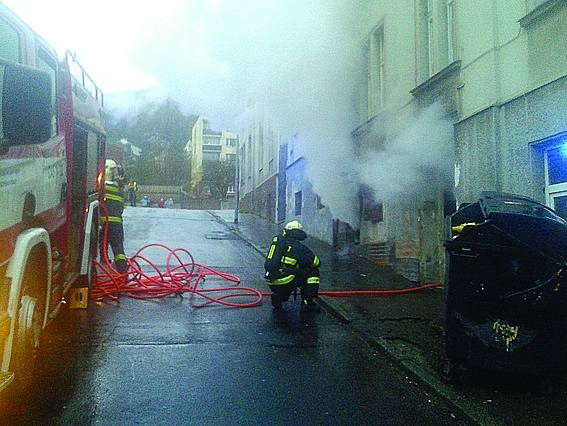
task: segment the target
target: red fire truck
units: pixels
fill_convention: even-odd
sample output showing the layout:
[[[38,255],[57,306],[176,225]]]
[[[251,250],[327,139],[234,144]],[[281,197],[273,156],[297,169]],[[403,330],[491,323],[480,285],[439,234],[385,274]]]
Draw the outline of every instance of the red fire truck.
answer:
[[[97,253],[98,206],[100,186],[103,178],[105,135],[102,117],[102,93],[71,54],[67,54],[61,62],[52,48],[6,7],[0,4],[0,294],[0,391],[13,382],[14,388],[24,388],[30,381],[34,362],[44,329],[58,313],[69,289],[82,281],[87,284],[90,279],[92,259]]]

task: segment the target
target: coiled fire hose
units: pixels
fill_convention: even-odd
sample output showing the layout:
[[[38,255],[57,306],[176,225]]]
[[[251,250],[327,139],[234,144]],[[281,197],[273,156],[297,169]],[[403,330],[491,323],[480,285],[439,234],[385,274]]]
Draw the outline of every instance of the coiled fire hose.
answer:
[[[235,275],[218,271],[204,264],[196,263],[189,250],[182,248],[172,249],[163,244],[156,243],[144,245],[129,258],[127,272],[120,274],[108,259],[108,224],[104,223],[102,261],[93,260],[96,273],[95,282],[91,291],[91,299],[100,302],[107,300],[118,301],[121,295],[137,299],[153,299],[188,293],[201,297],[204,301],[194,306],[199,308],[215,303],[230,307],[246,308],[260,305],[264,296],[272,295],[253,288],[240,286],[240,278]],[[378,296],[404,294],[430,289],[442,287],[442,284],[427,284],[416,287],[403,289],[385,290],[320,291],[319,295],[338,297],[359,296]],[[165,269],[163,270],[155,263],[151,261],[145,253],[149,249],[161,249],[165,255]],[[208,288],[202,286],[207,277],[218,277],[232,284],[227,286]],[[228,300],[244,298],[246,302],[236,302]]]

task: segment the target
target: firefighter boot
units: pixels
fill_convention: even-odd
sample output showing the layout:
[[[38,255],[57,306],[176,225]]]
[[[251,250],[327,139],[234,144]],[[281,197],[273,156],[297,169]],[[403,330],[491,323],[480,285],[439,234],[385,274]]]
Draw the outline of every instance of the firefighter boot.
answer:
[[[273,307],[275,311],[281,311],[283,310],[282,305],[282,296],[277,293],[272,293],[271,298],[271,302]]]
[[[314,299],[303,299],[301,303],[300,312],[303,313],[316,313],[320,312],[320,307],[312,300]]]

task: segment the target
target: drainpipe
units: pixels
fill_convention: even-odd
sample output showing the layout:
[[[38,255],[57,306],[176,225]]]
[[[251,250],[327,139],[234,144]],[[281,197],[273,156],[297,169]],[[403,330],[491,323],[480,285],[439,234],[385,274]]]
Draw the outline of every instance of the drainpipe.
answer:
[[[236,182],[235,183],[235,201],[234,220],[234,224],[239,224],[239,216],[240,194],[240,150],[239,143],[240,137],[237,137],[236,151],[235,178]]]

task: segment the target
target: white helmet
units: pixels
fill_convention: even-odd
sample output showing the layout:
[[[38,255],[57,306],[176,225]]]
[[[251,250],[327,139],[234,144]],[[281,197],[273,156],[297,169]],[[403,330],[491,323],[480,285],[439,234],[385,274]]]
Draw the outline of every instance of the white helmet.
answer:
[[[114,175],[117,169],[117,164],[114,160],[108,159],[106,159],[105,164],[105,179],[108,180],[112,180],[114,179]]]
[[[303,226],[299,221],[295,220],[289,222],[285,225],[284,229],[288,230],[292,230],[296,229],[299,230],[303,230]]]

